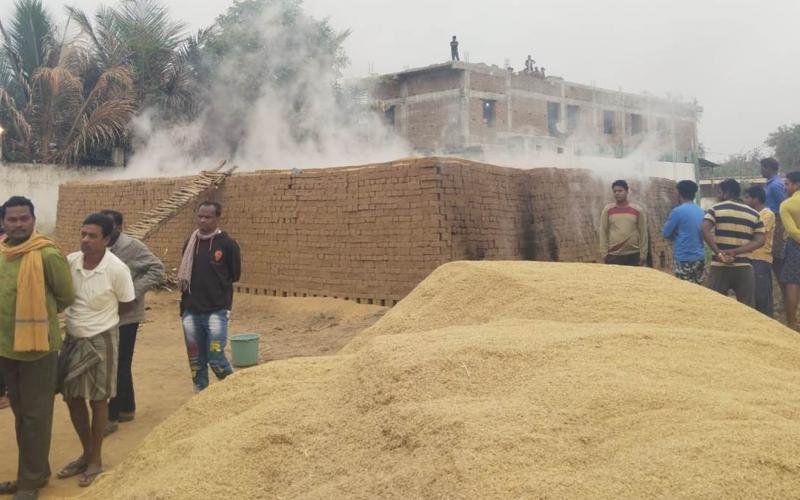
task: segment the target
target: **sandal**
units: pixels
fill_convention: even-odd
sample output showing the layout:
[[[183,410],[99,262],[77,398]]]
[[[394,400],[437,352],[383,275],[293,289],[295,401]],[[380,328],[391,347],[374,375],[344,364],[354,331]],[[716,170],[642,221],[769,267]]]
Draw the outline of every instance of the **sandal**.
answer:
[[[88,469],[88,463],[82,458],[80,458],[70,463],[58,472],[57,477],[60,479],[65,479],[73,477],[83,473]]]
[[[104,473],[104,471],[102,468],[92,473],[84,472],[79,480],[78,485],[83,488],[90,486],[100,475]]]
[[[17,491],[17,481],[8,481],[0,483],[0,495],[14,495]]]

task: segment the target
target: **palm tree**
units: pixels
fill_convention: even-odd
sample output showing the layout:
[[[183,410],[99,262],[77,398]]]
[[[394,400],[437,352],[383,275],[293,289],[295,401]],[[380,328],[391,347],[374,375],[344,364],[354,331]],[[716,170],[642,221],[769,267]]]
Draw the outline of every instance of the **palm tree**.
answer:
[[[8,132],[4,137],[8,146],[5,150],[13,160],[68,163],[76,162],[93,149],[109,147],[120,139],[135,111],[132,74],[129,68],[119,64],[98,68],[83,51],[57,41],[57,30],[39,0],[18,0],[9,31],[0,23],[3,47],[0,63],[0,123]]]
[[[87,48],[101,68],[109,65],[128,64],[132,67],[136,90],[136,99],[139,109],[156,108],[164,118],[191,116],[196,108],[196,69],[200,53],[200,49],[212,32],[211,29],[200,30],[195,36],[185,36],[185,24],[170,20],[167,8],[156,0],[123,0],[118,8],[101,8],[96,11],[93,22],[85,12],[75,8],[66,9],[80,27],[88,42]]]

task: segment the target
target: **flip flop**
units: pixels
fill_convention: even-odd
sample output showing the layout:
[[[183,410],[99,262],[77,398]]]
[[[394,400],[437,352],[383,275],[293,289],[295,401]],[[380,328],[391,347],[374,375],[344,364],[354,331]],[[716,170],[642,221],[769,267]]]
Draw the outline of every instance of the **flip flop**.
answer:
[[[58,479],[65,479],[73,477],[83,473],[87,470],[88,466],[89,465],[81,458],[70,463],[59,471],[57,475]]]
[[[9,481],[0,483],[0,495],[14,495],[17,491],[17,481]]]
[[[101,467],[98,471],[91,473],[84,472],[78,482],[78,485],[83,488],[90,486],[100,475],[104,473],[104,471]]]

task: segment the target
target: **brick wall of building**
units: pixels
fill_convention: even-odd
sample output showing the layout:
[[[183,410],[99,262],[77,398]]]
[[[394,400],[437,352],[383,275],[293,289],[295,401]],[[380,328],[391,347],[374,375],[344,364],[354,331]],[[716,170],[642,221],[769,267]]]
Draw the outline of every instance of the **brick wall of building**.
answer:
[[[221,227],[237,239],[242,247],[244,272],[239,288],[243,292],[283,296],[328,296],[391,304],[405,295],[435,268],[448,261],[463,259],[524,259],[596,262],[600,258],[596,235],[600,210],[610,200],[610,188],[587,171],[546,169],[518,170],[447,158],[427,158],[360,167],[307,170],[297,176],[285,171],[264,171],[234,175],[216,192],[206,195],[224,205]],[[187,179],[153,179],[102,183],[72,183],[61,185],[58,218],[59,240],[70,251],[77,249],[79,225],[86,214],[109,206],[124,212],[127,224],[134,223],[142,213],[184,183]],[[171,270],[177,265],[181,246],[194,227],[194,203],[159,228],[146,242]],[[646,193],[656,267],[670,261],[669,246],[656,235],[670,208],[673,182],[654,179],[645,186],[633,186]]]
[[[538,136],[548,136],[547,108],[547,101],[539,99],[535,99],[525,96],[514,96],[512,108],[512,125],[511,130],[516,133],[537,135]]]
[[[441,69],[430,71],[426,78],[407,78],[403,79],[404,83],[407,87],[407,95],[412,96],[435,92],[445,91],[460,87],[462,83],[463,72],[447,68],[441,68]]]
[[[462,143],[463,139],[460,117],[461,99],[457,97],[450,97],[436,100],[410,103],[406,105],[407,114],[401,118],[401,123],[397,125],[406,131],[405,137],[418,148],[432,150],[453,147]]]

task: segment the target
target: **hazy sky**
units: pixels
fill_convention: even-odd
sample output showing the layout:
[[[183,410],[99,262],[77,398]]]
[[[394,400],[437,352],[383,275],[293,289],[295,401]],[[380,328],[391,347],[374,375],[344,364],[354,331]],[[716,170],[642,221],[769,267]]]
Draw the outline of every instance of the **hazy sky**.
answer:
[[[316,17],[328,17],[335,28],[353,30],[345,47],[352,62],[346,76],[365,76],[370,68],[381,73],[440,62],[449,59],[449,37],[456,34],[461,41],[462,59],[467,53],[470,61],[502,65],[507,58],[519,70],[528,52],[553,75],[563,76],[567,80],[633,92],[647,91],[655,95],[671,94],[698,100],[704,110],[698,135],[714,159],[760,146],[768,134],[782,124],[800,122],[800,67],[797,63],[800,49],[800,0],[460,0],[304,0],[306,10]],[[233,2],[229,0],[164,0],[175,17],[197,27],[209,24]],[[103,2],[97,0],[43,1],[54,13],[61,14],[65,3],[91,10]],[[5,19],[10,9],[11,0],[3,0],[0,14]]]

